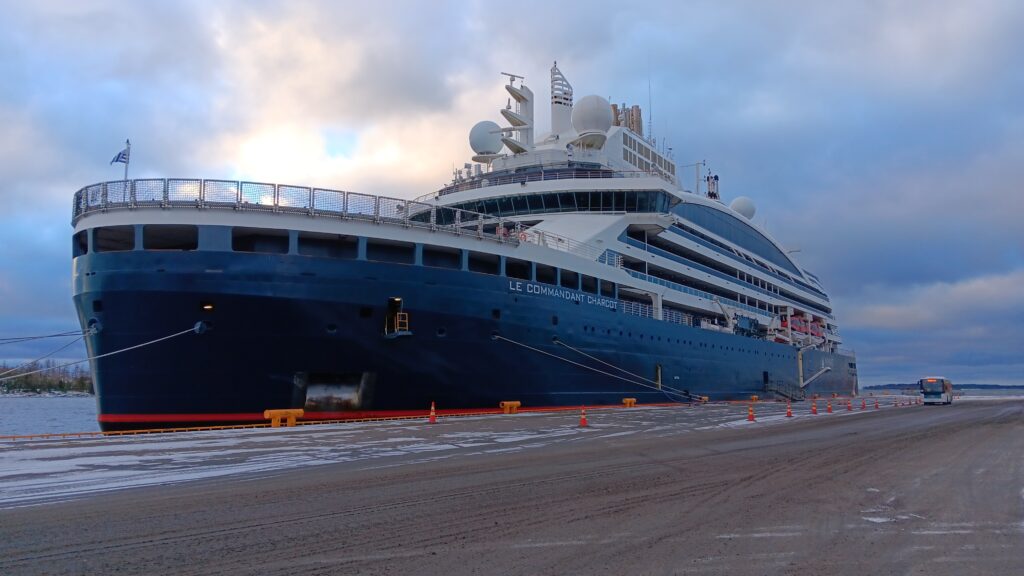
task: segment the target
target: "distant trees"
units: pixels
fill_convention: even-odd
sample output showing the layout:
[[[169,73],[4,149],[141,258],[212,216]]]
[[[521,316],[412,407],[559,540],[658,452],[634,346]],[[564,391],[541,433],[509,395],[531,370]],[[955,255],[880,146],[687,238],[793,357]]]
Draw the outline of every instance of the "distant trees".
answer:
[[[49,359],[38,362],[34,362],[21,367],[2,377],[7,378],[21,374],[27,375],[0,382],[0,392],[56,392],[85,392],[90,394],[94,393],[91,374],[83,364],[59,367],[57,360]],[[5,373],[14,368],[3,361],[0,365],[0,373]],[[44,370],[33,374],[29,374],[38,370]]]

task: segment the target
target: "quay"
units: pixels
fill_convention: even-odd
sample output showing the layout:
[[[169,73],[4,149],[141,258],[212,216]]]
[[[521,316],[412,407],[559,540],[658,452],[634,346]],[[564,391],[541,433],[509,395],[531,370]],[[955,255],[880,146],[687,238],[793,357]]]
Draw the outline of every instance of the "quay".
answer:
[[[784,403],[755,403],[756,421],[748,421],[748,403],[587,410],[588,426],[580,427],[578,412],[535,413],[380,422],[145,435],[0,442],[0,574],[166,573],[553,574],[702,574],[1023,573],[1024,562],[1024,400],[960,401],[945,407],[882,404],[880,409],[837,403],[833,412],[810,413],[810,402],[794,403],[788,419]]]

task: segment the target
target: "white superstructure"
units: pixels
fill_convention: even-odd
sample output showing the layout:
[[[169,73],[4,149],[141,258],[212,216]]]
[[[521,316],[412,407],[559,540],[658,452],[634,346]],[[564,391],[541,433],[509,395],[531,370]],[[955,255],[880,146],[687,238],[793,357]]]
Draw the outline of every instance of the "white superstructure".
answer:
[[[566,256],[588,261],[573,263],[573,268],[615,285],[617,299],[648,309],[654,318],[671,318],[711,330],[740,333],[806,348],[834,351],[842,344],[828,298],[816,277],[799,266],[770,234],[752,221],[756,206],[748,197],[738,197],[728,206],[720,200],[717,176],[706,174],[704,190],[683,190],[678,167],[669,151],[618,122],[607,99],[592,94],[574,102],[573,87],[555,64],[551,69],[551,129],[535,138],[534,97],[521,76],[509,74],[507,105],[499,111],[505,125],[485,120],[472,128],[470,141],[475,161],[456,173],[450,185],[418,200],[487,215],[487,230],[500,234],[512,234],[529,243],[557,249],[549,255],[551,266],[564,266]]]

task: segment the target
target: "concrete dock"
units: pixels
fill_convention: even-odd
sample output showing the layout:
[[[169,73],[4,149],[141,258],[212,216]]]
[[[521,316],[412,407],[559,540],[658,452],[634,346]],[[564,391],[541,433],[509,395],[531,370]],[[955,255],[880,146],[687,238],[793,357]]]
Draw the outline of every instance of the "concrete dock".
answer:
[[[0,574],[876,574],[1024,574],[1024,400],[961,401],[946,407],[916,406],[893,408],[891,399],[878,410],[846,410],[845,401],[811,416],[808,402],[793,404],[794,418],[784,418],[785,404],[756,404],[756,422],[748,422],[746,404],[588,411],[589,426],[580,429],[576,412],[445,419],[438,423],[392,422],[93,439],[0,442]]]

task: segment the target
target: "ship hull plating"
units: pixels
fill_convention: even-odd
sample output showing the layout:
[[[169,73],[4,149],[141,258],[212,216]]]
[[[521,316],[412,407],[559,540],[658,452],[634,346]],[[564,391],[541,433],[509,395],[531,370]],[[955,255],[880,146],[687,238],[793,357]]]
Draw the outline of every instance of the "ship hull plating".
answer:
[[[91,357],[174,334],[202,321],[210,328],[92,361],[101,427],[105,430],[261,421],[265,408],[305,408],[311,417],[332,418],[424,413],[433,401],[441,411],[495,409],[501,400],[519,400],[524,407],[619,405],[625,396],[643,403],[677,401],[672,388],[717,399],[746,398],[773,389],[798,387],[797,349],[789,346],[626,314],[611,300],[572,290],[546,290],[535,282],[466,271],[389,263],[296,256],[210,252],[132,252],[88,254],[75,259],[75,303],[82,326],[98,325],[99,330],[86,339]],[[856,393],[856,372],[852,357],[810,350],[802,358],[806,376],[831,368],[807,387],[807,393]],[[388,298],[401,298],[410,334],[385,335]],[[640,379],[655,380],[660,369],[662,388]]]

